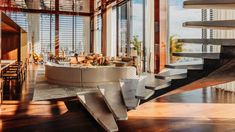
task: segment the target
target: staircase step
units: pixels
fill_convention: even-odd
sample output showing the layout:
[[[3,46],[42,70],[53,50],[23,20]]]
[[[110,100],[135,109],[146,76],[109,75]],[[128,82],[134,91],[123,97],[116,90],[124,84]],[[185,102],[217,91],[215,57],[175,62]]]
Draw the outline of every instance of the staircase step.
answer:
[[[182,79],[187,78],[187,69],[169,69],[165,71],[154,76],[158,79],[165,79],[169,80],[174,79]]]
[[[197,9],[234,9],[235,7],[235,1],[233,0],[186,0],[188,1],[184,1],[184,8]]]
[[[182,53],[173,53],[173,56],[185,57],[198,58],[213,59],[220,59],[220,53],[184,53],[180,52]]]
[[[235,20],[218,20],[216,21],[192,21],[183,23],[183,26],[186,27],[201,28],[216,29],[221,29],[225,30],[226,29],[228,30],[235,29]]]
[[[148,89],[147,90],[145,86],[146,82],[147,76],[141,76],[139,80],[139,81],[136,94],[136,98],[143,100],[146,100],[152,96],[155,92],[155,91]]]
[[[136,94],[138,83],[139,80],[137,79],[122,79],[121,81],[120,79],[121,91],[123,96],[124,102],[127,108],[130,109],[136,109],[136,106],[137,108],[140,102],[140,99],[138,99],[134,96],[136,96]]]
[[[189,62],[180,62],[178,63],[165,65],[166,68],[178,69],[182,69],[195,70],[202,70],[203,68],[203,62],[201,61],[193,61]]]
[[[235,46],[235,39],[178,39],[178,42],[185,43],[200,44],[207,44],[216,45],[231,46]]]
[[[118,131],[118,127],[114,118],[112,114],[108,108],[101,94],[97,91],[95,92],[83,92],[77,93],[78,100],[80,101],[87,110],[100,125],[107,131]]]
[[[169,87],[171,84],[171,80],[167,80],[159,79],[155,78],[155,75],[153,74],[149,74],[147,77],[145,84],[146,89],[157,90],[158,90]]]
[[[128,118],[127,114],[127,110],[125,104],[124,104],[121,92],[120,84],[118,83],[112,83],[114,84],[109,84],[99,85],[98,87],[100,91],[103,96],[104,99],[110,110],[114,115],[117,120],[127,120]]]

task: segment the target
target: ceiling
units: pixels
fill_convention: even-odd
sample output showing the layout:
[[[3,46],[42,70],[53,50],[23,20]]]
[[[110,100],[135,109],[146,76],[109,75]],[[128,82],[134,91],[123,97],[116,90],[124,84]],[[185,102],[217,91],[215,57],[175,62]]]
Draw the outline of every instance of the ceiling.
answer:
[[[56,9],[55,6],[55,0],[0,0],[0,7],[10,7],[14,8],[29,9],[44,10],[48,10],[52,11]],[[59,2],[59,11],[77,12],[90,12],[90,0],[58,0]]]

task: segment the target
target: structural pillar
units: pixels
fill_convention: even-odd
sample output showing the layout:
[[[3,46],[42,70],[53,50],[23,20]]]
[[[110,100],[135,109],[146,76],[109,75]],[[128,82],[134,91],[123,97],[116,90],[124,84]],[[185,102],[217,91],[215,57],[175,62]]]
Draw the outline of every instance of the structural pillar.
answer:
[[[102,8],[101,6],[102,10],[101,12],[102,24],[102,32],[101,47],[101,52],[105,57],[107,54],[107,40],[106,42],[107,36],[107,19],[106,4],[106,0],[102,0]]]
[[[59,57],[59,14],[55,14],[55,56],[58,57]],[[59,11],[59,0],[55,0],[55,10],[58,11]]]
[[[155,43],[154,48],[155,66],[155,73],[159,73],[161,70],[165,68],[166,63],[167,59],[167,55],[168,33],[168,1],[166,0],[155,0],[154,6],[155,6],[154,10],[155,15],[154,13],[154,29],[155,31],[154,38]]]

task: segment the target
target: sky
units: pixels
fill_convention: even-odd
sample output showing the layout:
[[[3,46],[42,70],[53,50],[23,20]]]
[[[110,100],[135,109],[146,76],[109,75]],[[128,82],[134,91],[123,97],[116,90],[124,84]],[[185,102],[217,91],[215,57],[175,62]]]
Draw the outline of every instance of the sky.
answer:
[[[170,33],[169,36],[175,35],[179,37],[177,38],[201,38],[201,29],[193,28],[186,28],[182,26],[183,23],[189,21],[200,21],[201,19],[201,10],[195,9],[184,9],[183,6],[183,0],[170,0],[169,3],[170,6],[169,11],[169,29]],[[185,49],[190,52],[193,51],[195,51],[196,52],[201,50],[201,46],[199,45],[188,45],[188,44],[184,46],[184,50]]]

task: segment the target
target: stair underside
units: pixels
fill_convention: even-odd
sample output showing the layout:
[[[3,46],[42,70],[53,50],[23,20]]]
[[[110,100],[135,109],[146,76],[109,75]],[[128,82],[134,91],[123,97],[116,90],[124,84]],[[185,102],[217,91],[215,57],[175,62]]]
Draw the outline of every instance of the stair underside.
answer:
[[[235,63],[235,59],[233,59],[223,64],[219,67],[212,71],[207,74],[202,75],[196,74],[191,75],[191,77],[196,77],[196,79],[192,79],[191,81],[185,80],[182,81],[186,82],[182,84],[184,85],[174,86],[181,83],[183,83],[176,80],[172,85],[173,89],[170,87],[167,89],[172,89],[170,90],[168,90],[168,92],[166,95],[175,94],[179,93],[183,91],[193,90],[196,89],[211,86],[213,86],[230,82],[235,81],[235,69],[234,71]],[[158,94],[155,98],[159,96]],[[170,94],[169,91],[172,91]],[[158,91],[155,92],[158,93]],[[166,90],[165,88],[164,90]]]
[[[127,114],[127,110],[125,104],[124,104],[121,92],[120,84],[118,83],[112,83],[114,84],[109,84],[99,85],[98,87],[107,105],[111,111],[114,115],[117,120],[127,120],[128,118]]]
[[[184,63],[180,62],[178,63],[165,65],[166,68],[178,69],[182,69],[195,70],[202,70],[203,68],[203,62],[201,61],[193,61],[189,62],[182,62]]]
[[[188,1],[184,1],[184,8],[199,9],[234,9],[235,7],[235,1],[233,0],[186,0]]]
[[[168,79],[166,80],[175,79],[182,79],[187,78],[187,69],[168,69],[168,70],[158,74],[155,76],[157,79]]]
[[[78,100],[80,101],[87,110],[100,125],[107,131],[118,131],[118,127],[112,113],[111,113],[106,104],[104,100],[103,99],[102,95],[97,91],[98,92],[91,92],[77,93]]]
[[[235,28],[235,20],[219,20],[217,21],[192,21],[183,23],[184,28],[185,27],[200,28],[216,29],[229,30],[234,30]]]
[[[213,59],[220,59],[220,53],[173,53],[173,56],[185,57],[198,58]]]
[[[178,42],[185,43],[200,44],[207,44],[216,45],[231,46],[235,46],[235,39],[178,39]]]

